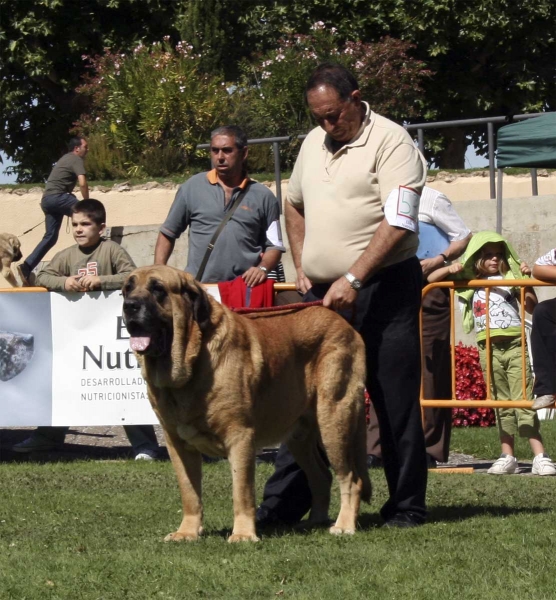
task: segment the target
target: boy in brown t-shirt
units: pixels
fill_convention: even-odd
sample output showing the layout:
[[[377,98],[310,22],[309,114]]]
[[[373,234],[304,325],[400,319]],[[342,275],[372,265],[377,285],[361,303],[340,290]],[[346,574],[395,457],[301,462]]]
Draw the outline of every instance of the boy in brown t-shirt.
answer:
[[[84,292],[102,289],[107,290],[120,289],[127,275],[135,269],[135,264],[127,252],[117,244],[102,237],[105,228],[106,212],[102,203],[94,199],[88,199],[76,203],[72,208],[71,220],[74,238],[77,244],[56,254],[48,266],[40,272],[37,278],[37,284],[45,287],[52,291]],[[50,450],[62,445],[69,427],[40,427],[27,439],[11,448],[16,452],[25,453]],[[153,425],[131,425],[124,428],[135,453],[135,459],[151,460],[157,457],[159,449]]]

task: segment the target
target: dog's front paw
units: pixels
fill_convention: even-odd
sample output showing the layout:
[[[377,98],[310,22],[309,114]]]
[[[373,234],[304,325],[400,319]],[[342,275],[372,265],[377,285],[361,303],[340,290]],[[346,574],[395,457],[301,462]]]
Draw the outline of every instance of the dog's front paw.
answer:
[[[329,532],[334,535],[353,535],[355,534],[355,530],[351,528],[343,528],[335,525],[331,527],[330,526]]]
[[[261,540],[254,534],[240,534],[232,533],[228,539],[228,543],[247,542],[257,542]]]
[[[197,541],[200,537],[202,530],[198,532],[190,531],[192,532],[186,532],[178,531],[168,534],[164,539],[165,542],[190,542]]]

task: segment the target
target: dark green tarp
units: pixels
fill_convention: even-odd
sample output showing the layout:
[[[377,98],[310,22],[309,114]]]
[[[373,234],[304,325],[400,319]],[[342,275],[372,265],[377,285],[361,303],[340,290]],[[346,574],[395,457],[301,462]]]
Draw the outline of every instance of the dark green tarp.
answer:
[[[500,128],[497,135],[497,167],[556,168],[556,113],[546,113],[548,114],[507,125]]]

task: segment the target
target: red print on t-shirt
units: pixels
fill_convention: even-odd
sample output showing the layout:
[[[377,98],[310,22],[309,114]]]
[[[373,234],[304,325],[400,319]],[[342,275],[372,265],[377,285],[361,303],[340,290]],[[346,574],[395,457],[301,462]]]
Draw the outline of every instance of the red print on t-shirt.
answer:
[[[92,275],[97,276],[98,274],[98,264],[95,260],[95,262],[91,262],[87,263],[86,268],[82,268],[78,270],[78,275],[81,276]]]

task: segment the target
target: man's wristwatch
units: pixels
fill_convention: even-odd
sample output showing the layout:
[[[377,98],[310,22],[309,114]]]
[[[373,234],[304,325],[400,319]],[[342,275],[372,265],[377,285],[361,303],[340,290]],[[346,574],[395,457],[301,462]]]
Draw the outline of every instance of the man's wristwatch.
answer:
[[[349,272],[345,272],[344,276],[348,281],[352,289],[356,290],[354,291],[359,291],[362,287],[362,282]]]
[[[258,268],[266,274],[268,273],[268,269],[266,267],[262,266],[258,266]]]
[[[451,263],[450,262],[447,257],[444,253],[440,253],[439,255],[443,258],[444,264],[446,266],[447,266]]]

